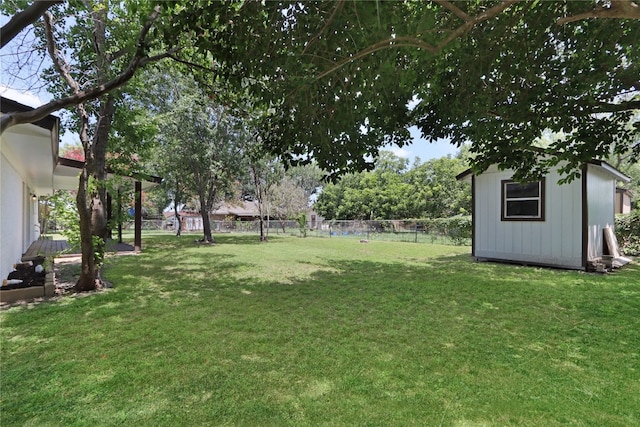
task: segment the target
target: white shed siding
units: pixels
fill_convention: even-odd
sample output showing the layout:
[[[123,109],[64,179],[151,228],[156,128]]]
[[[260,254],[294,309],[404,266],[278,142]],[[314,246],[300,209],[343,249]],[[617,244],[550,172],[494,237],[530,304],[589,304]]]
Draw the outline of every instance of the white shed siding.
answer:
[[[581,220],[581,180],[560,186],[555,185],[560,178],[557,173],[551,173],[546,177],[545,194],[545,221],[501,221],[501,181],[512,179],[512,171],[500,171],[493,167],[475,178],[475,257],[482,258],[543,264],[575,268],[581,268],[582,247]]]
[[[603,227],[614,227],[615,180],[612,180],[610,175],[596,166],[588,164],[587,181],[588,226],[588,260],[593,260],[599,258],[603,255]]]

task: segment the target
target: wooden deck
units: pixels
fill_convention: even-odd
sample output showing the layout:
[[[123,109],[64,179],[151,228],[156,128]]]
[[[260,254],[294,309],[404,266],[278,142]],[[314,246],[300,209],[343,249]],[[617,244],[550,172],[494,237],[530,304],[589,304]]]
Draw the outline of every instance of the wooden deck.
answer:
[[[79,250],[71,251],[67,241],[61,240],[40,239],[33,242],[27,250],[22,256],[22,262],[31,261],[39,256],[50,257],[80,256]],[[114,252],[118,253],[129,252],[134,252],[134,247],[125,243],[118,243],[110,239],[107,243],[106,248],[107,252]]]
[[[49,257],[54,256],[59,256],[62,252],[69,251],[69,246],[66,240],[60,240],[40,239],[33,242],[22,256],[22,261],[30,261],[39,256]]]

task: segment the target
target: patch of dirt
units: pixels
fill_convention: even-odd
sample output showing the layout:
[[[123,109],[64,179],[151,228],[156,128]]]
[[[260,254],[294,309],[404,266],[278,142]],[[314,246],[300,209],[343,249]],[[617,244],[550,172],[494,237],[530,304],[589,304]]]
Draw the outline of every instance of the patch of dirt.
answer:
[[[75,293],[75,284],[80,276],[81,268],[81,257],[70,257],[68,258],[57,258],[54,263],[55,280],[56,288],[56,296],[60,296]]]
[[[66,296],[75,296],[80,297],[92,295],[96,292],[100,292],[104,289],[98,289],[92,292],[76,293],[75,288],[75,284],[80,276],[81,268],[81,256],[75,257],[56,258],[53,267],[55,275],[55,283],[56,287],[54,296],[48,297],[41,297],[29,300],[23,300],[12,302],[6,302],[0,303],[0,309],[5,309],[13,307],[24,307],[29,308],[47,301],[54,301]]]

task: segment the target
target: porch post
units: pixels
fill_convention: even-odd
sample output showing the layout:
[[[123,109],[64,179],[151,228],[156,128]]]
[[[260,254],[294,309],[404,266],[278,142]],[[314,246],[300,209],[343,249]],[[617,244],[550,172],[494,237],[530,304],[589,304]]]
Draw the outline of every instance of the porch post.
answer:
[[[110,192],[106,192],[107,201],[106,199],[107,221],[107,234],[108,232],[107,237],[112,240],[112,223],[111,221],[113,216],[112,213],[112,198]]]
[[[118,232],[118,241],[119,243],[123,243],[122,236],[122,217],[123,219],[122,210],[122,197],[120,189],[120,187],[118,187],[117,192],[117,210],[118,214],[117,218]]]
[[[135,202],[134,225],[134,248],[135,252],[141,252],[141,239],[142,217],[142,197],[141,182],[136,180],[135,185]]]

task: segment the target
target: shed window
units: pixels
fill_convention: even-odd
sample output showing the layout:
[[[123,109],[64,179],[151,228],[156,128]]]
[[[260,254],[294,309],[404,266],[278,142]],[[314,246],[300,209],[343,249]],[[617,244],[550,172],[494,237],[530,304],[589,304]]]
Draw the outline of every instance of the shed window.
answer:
[[[512,220],[519,221],[527,220],[534,221],[544,221],[544,179],[536,182],[520,183],[506,180],[502,182],[502,210],[501,220],[506,221]]]

